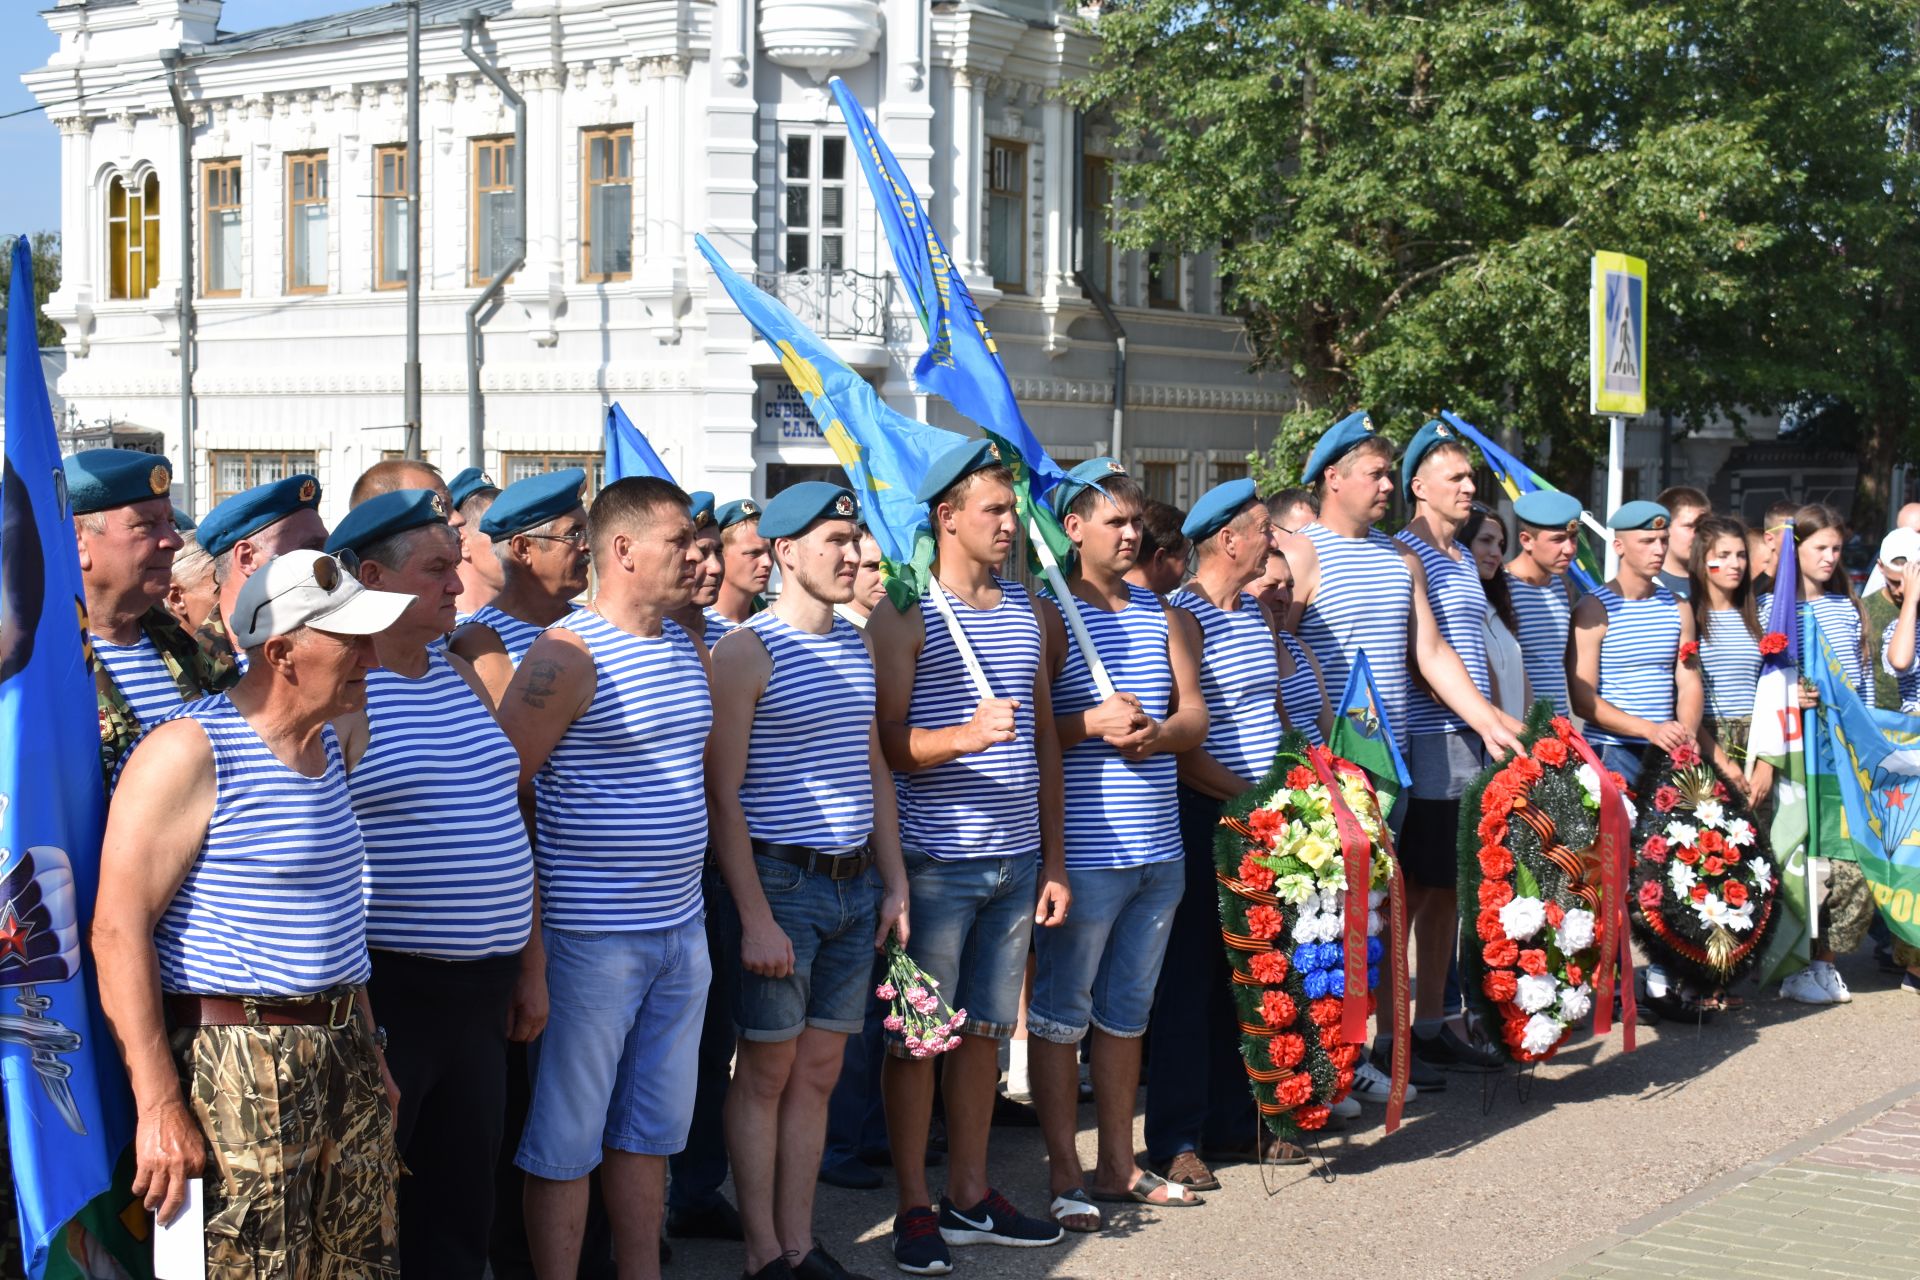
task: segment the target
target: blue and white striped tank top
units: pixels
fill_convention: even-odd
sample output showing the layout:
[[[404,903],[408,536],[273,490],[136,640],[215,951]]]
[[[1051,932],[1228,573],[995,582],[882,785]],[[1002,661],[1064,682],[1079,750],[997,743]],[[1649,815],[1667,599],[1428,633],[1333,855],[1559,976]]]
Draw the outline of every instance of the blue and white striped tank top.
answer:
[[[519,952],[529,936],[533,907],[533,859],[518,805],[519,756],[489,711],[439,649],[428,648],[428,672],[415,680],[383,668],[370,672],[366,681],[368,745],[347,781],[366,847],[364,883],[368,946],[450,960],[467,960]]]
[[[945,592],[996,698],[1017,700],[1015,739],[919,772],[898,776],[902,844],[946,861],[975,857],[1011,857],[1037,853],[1040,847],[1038,800],[1039,776],[1034,736],[1033,697],[1041,662],[1042,634],[1026,588],[996,576],[1002,599],[993,609],[976,609],[934,580],[928,590]],[[908,724],[921,729],[947,728],[968,722],[980,700],[938,607],[928,595],[920,601],[924,634],[908,711]]]
[[[1709,611],[1706,631],[1699,641],[1699,658],[1705,690],[1707,714],[1715,719],[1746,719],[1752,716],[1762,658],[1758,639],[1747,627],[1739,611],[1730,609]]]
[[[1682,625],[1679,605],[1669,590],[1656,584],[1652,596],[1629,601],[1609,586],[1603,585],[1592,594],[1605,607],[1608,623],[1600,651],[1598,695],[1619,711],[1659,724],[1673,719],[1677,692],[1674,676]],[[1644,739],[1625,737],[1589,724],[1583,733],[1592,744],[1644,745]]]
[[[1282,630],[1278,635],[1279,642],[1286,648],[1294,663],[1294,673],[1280,679],[1279,689],[1287,720],[1291,727],[1305,735],[1314,745],[1325,745],[1319,723],[1320,712],[1326,707],[1328,695],[1317,680],[1304,645],[1291,633]]]
[[[1457,560],[1447,555],[1410,530],[1401,530],[1396,539],[1419,555],[1426,574],[1428,599],[1443,638],[1458,655],[1478,692],[1490,698],[1492,689],[1486,642],[1486,615],[1492,610],[1471,552],[1456,543]],[[1444,704],[1423,689],[1410,690],[1407,734],[1455,733],[1467,727]]]
[[[179,717],[195,720],[211,743],[216,783],[215,800],[202,848],[155,928],[154,940],[164,992],[293,997],[365,982],[369,974],[362,895],[363,843],[350,801],[339,744],[331,725],[321,731],[327,768],[319,777],[306,777],[281,763],[225,694],[185,703]]]
[[[91,638],[92,649],[100,665],[105,669],[143,727],[152,727],[183,706],[179,689],[151,639],[143,630],[134,644],[122,646],[96,635]]]
[[[702,609],[704,621],[703,643],[710,652],[720,639],[728,632],[746,624],[738,623],[717,612],[713,606],[706,606]]]
[[[1567,668],[1567,643],[1570,636],[1572,608],[1564,580],[1556,577],[1544,586],[1528,583],[1508,572],[1507,581],[1519,629],[1516,638],[1522,650],[1523,667],[1535,698],[1550,698],[1556,715],[1571,715]]]
[[[1193,615],[1203,633],[1200,678],[1211,721],[1203,749],[1223,766],[1243,778],[1258,782],[1270,770],[1282,733],[1278,708],[1279,688],[1278,665],[1273,635],[1254,597],[1242,591],[1235,611],[1225,612],[1189,588],[1175,593],[1168,603]]]
[[[1346,538],[1315,522],[1300,532],[1314,544],[1318,562],[1318,582],[1299,622],[1298,637],[1317,657],[1329,696],[1345,689],[1354,652],[1365,651],[1387,722],[1400,745],[1405,749],[1409,695],[1408,632],[1412,611],[1413,589],[1411,572],[1391,538],[1373,529],[1363,538]]]
[[[1810,600],[1803,599],[1798,603],[1802,620],[1810,608],[1823,636],[1835,651],[1849,684],[1859,693],[1864,704],[1871,709],[1875,704],[1873,687],[1862,651],[1863,622],[1860,608],[1846,596],[1829,592]],[[1767,593],[1760,598],[1759,611],[1762,618],[1770,616],[1773,594]]]
[[[475,611],[469,621],[475,625],[484,626],[496,633],[516,669],[523,660],[535,640],[544,628],[504,612],[491,603]]]
[[[803,632],[767,610],[739,629],[753,632],[766,649],[773,670],[756,707],[739,795],[751,837],[759,840],[818,848],[840,848],[865,842],[872,831],[874,814],[870,746],[875,704],[875,671],[859,631],[837,615],[825,636]]]
[[[1180,858],[1182,852],[1178,830],[1175,756],[1160,753],[1138,762],[1128,761],[1103,739],[1089,736],[1063,753],[1062,768],[1066,799],[1064,834],[1066,864],[1069,870],[1128,867]],[[1130,584],[1127,608],[1113,612],[1081,602],[1080,616],[1117,690],[1135,695],[1148,715],[1158,721],[1166,717],[1173,690],[1166,609],[1154,593]],[[1086,711],[1102,702],[1079,644],[1069,642],[1060,675],[1051,682],[1050,699],[1055,716]]]
[[[1880,661],[1884,668],[1895,679],[1901,710],[1909,714],[1920,708],[1920,650],[1916,651],[1915,662],[1905,671],[1894,669],[1889,657],[1891,639],[1899,623],[1898,616],[1883,631],[1880,649]]]
[[[535,778],[536,828],[534,847],[545,924],[592,932],[670,929],[698,915],[703,907],[700,878],[708,834],[703,768],[704,748],[713,722],[707,672],[690,636],[669,620],[658,637],[640,637],[621,630],[590,609],[580,609],[553,625],[578,634],[590,650],[595,666],[595,694],[586,712],[570,726]]]

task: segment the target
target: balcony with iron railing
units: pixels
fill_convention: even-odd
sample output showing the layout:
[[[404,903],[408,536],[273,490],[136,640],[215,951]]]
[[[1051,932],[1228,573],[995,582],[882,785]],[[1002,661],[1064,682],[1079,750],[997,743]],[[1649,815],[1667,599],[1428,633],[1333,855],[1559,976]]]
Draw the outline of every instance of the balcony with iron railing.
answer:
[[[870,274],[846,268],[807,268],[791,271],[754,273],[755,285],[776,298],[815,333],[828,340],[878,346],[895,346],[913,341],[912,312],[891,273]]]

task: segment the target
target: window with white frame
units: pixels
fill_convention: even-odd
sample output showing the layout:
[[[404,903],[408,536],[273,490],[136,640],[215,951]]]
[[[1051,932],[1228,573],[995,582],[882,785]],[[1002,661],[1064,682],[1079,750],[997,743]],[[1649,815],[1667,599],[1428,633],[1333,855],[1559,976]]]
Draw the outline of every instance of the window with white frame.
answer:
[[[241,289],[241,268],[242,164],[238,159],[209,160],[202,166],[204,293],[208,297],[237,296]]]
[[[326,152],[288,154],[286,158],[287,191],[286,290],[291,293],[324,293],[328,286],[329,163]]]
[[[846,233],[848,224],[847,139],[830,134],[798,132],[787,135],[784,144],[782,203],[782,269],[791,273],[814,268],[835,272],[847,266]]]
[[[1022,143],[989,138],[988,153],[988,211],[987,252],[989,272],[997,288],[1010,292],[1025,292],[1027,252],[1027,170],[1028,148]]]
[[[277,481],[293,475],[315,473],[317,456],[311,452],[266,450],[262,451],[211,451],[210,456],[214,491],[211,500],[216,503],[252,487]]]

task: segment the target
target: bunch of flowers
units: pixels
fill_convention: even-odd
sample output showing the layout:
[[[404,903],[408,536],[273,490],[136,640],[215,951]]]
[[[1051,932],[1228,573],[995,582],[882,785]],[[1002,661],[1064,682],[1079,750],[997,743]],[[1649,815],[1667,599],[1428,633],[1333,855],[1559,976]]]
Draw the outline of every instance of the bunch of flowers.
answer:
[[[966,1024],[966,1010],[951,1008],[939,993],[939,983],[918,966],[890,933],[885,952],[886,974],[875,990],[876,997],[890,1003],[892,1009],[882,1022],[886,1030],[901,1035],[908,1051],[915,1059],[933,1056],[958,1048],[963,1039],[957,1032]]]
[[[1600,876],[1593,849],[1598,833],[1600,778],[1574,751],[1575,729],[1543,702],[1536,706],[1521,740],[1525,751],[1481,774],[1463,797],[1460,844],[1463,934],[1474,942],[1463,950],[1463,983],[1485,1021],[1498,1028],[1509,1058],[1525,1064],[1550,1057],[1577,1022],[1589,1015],[1593,1006],[1593,979],[1600,961],[1598,920]]]
[[[1765,841],[1738,788],[1721,779],[1689,742],[1649,769],[1641,782],[1646,805],[1635,826],[1630,912],[1635,934],[1653,957],[1708,988],[1724,987],[1745,973],[1758,958],[1773,925],[1779,874],[1768,859]]]
[[[1219,883],[1223,936],[1232,968],[1243,1053],[1256,1102],[1270,1129],[1284,1140],[1325,1125],[1331,1104],[1347,1096],[1361,1049],[1340,1039],[1346,976],[1347,872],[1331,793],[1313,766],[1312,752],[1335,780],[1340,797],[1366,839],[1368,895],[1355,909],[1366,911],[1368,1011],[1372,1011],[1383,949],[1381,909],[1393,869],[1383,841],[1384,820],[1364,771],[1291,733],[1283,740],[1273,768],[1261,784],[1226,808],[1216,840],[1216,877]]]

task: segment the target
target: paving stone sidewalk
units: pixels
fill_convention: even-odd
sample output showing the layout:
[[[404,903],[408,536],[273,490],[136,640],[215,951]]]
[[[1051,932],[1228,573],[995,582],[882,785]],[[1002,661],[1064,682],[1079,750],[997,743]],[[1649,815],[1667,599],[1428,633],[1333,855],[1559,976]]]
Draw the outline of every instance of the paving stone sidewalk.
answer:
[[[1738,1175],[1667,1207],[1662,1214],[1621,1229],[1625,1239],[1558,1273],[1559,1280],[1732,1280],[1843,1280],[1911,1280],[1920,1274],[1920,1093],[1886,1108],[1839,1136],[1741,1179]]]

